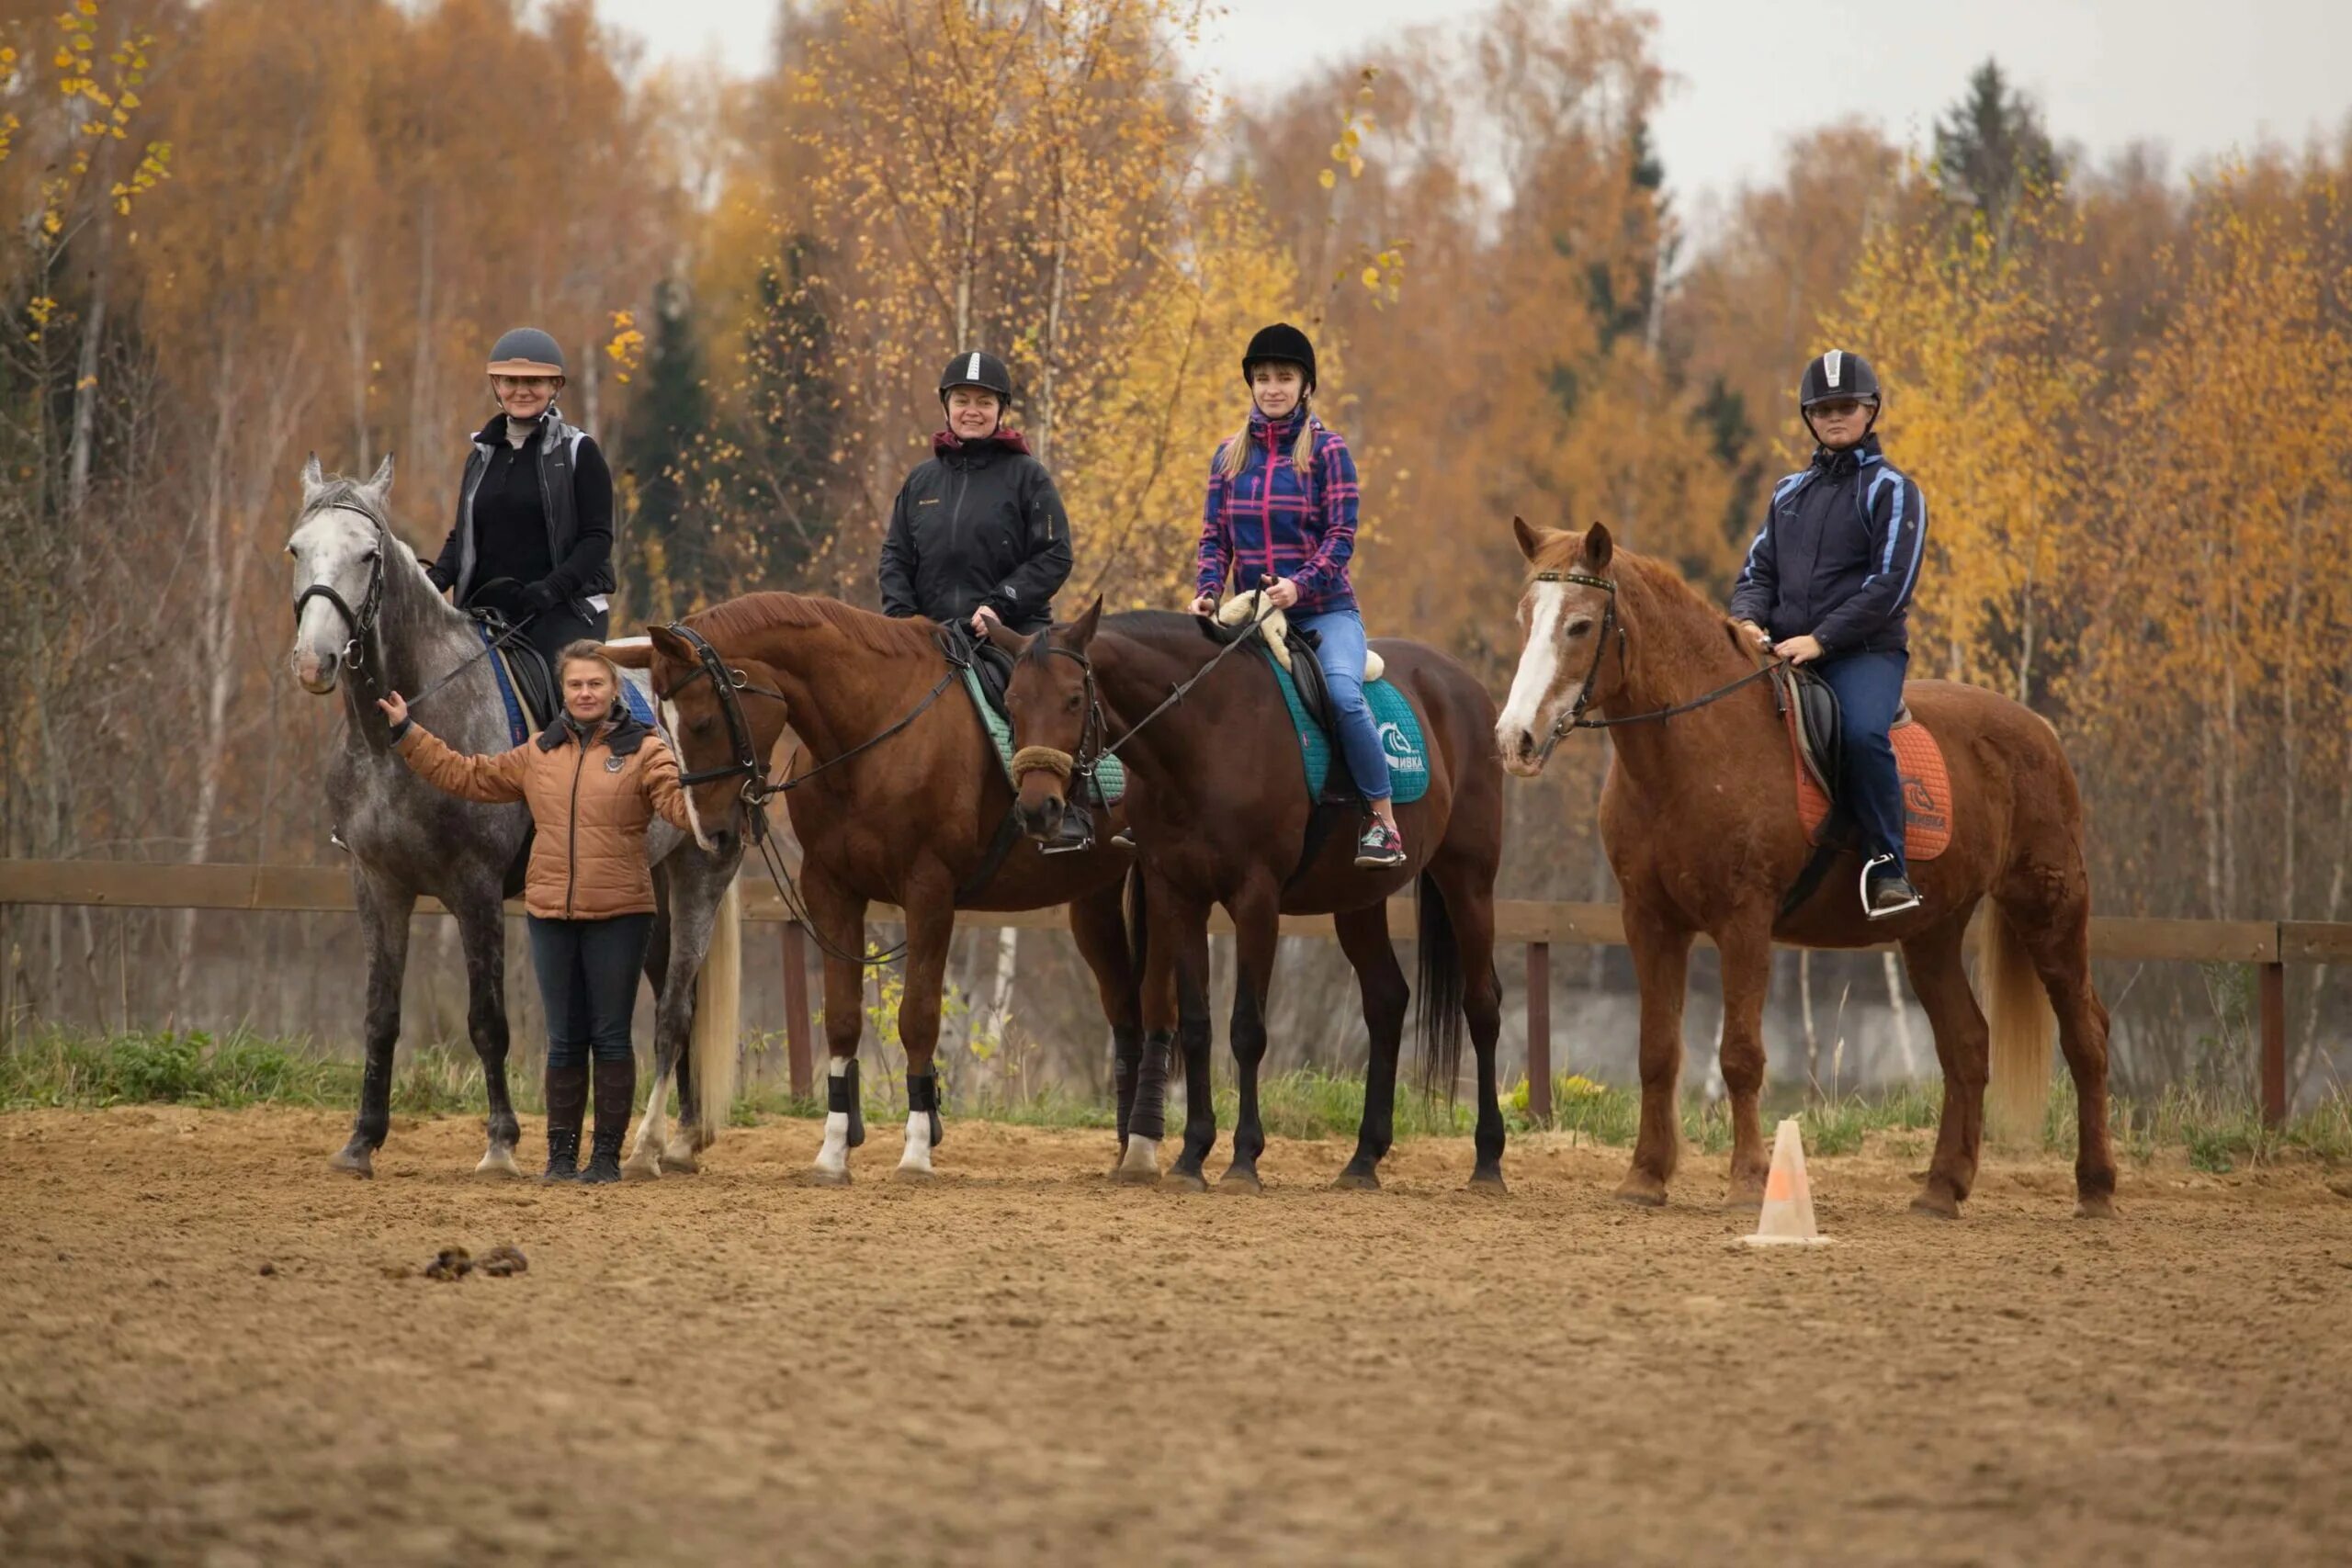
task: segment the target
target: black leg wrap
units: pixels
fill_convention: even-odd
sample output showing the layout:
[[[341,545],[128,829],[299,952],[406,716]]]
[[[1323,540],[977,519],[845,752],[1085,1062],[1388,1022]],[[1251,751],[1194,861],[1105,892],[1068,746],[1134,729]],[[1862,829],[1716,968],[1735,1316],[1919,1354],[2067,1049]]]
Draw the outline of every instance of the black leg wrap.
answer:
[[[938,1075],[935,1071],[928,1074],[908,1073],[906,1080],[910,1112],[927,1112],[929,1121],[929,1140],[933,1148],[943,1141],[944,1129],[939,1111],[941,1103]]]
[[[828,1112],[844,1113],[849,1119],[848,1147],[859,1147],[865,1142],[865,1135],[857,1060],[851,1057],[843,1073],[828,1075]]]
[[[1129,1126],[1144,1046],[1141,1030],[1129,1026],[1115,1026],[1114,1030],[1114,1060],[1113,1066],[1118,1134],[1123,1144],[1129,1134]]]
[[[1135,1099],[1129,1119],[1128,1133],[1133,1136],[1159,1140],[1165,1137],[1165,1100],[1171,1038],[1168,1032],[1154,1032],[1144,1041],[1137,1070]]]

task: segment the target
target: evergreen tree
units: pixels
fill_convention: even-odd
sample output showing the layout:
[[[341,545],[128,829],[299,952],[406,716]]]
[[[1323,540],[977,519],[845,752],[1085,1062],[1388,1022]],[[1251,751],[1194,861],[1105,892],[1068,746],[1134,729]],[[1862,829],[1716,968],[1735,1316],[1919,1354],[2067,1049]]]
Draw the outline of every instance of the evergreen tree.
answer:
[[[1973,201],[1996,236],[2006,233],[2006,220],[2020,197],[2030,189],[2052,185],[2060,173],[2060,162],[2035,104],[2012,88],[1996,61],[1989,59],[1971,76],[1967,94],[1935,128],[1935,155],[1948,193]]]
[[[726,573],[713,547],[709,518],[698,508],[689,478],[690,458],[710,426],[710,401],[690,311],[682,288],[667,279],[656,287],[654,318],[642,388],[632,403],[623,433],[624,492],[631,506],[619,578],[634,613],[655,617],[683,614],[726,595]]]
[[[752,547],[766,586],[803,586],[804,572],[834,534],[844,501],[837,458],[843,435],[841,394],[825,369],[831,360],[831,325],[810,281],[811,244],[796,235],[777,260],[763,266],[758,281],[759,307],[745,332],[743,404],[732,452],[724,455],[723,508],[731,528]]]

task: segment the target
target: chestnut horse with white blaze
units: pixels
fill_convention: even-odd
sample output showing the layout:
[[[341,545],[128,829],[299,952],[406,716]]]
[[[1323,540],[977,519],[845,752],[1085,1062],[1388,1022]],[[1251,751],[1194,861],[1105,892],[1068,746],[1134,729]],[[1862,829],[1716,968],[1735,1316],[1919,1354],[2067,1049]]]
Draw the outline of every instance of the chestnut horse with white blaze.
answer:
[[[1915,1211],[1954,1218],[1976,1179],[1988,1077],[1998,1107],[2037,1125],[2048,1079],[2051,1009],[2078,1096],[2077,1213],[2109,1215],[2116,1174],[2107,1126],[2107,1012],[2090,983],[2083,810],[2075,780],[2051,726],[2021,705],[1982,688],[1942,681],[1910,681],[1904,694],[1911,713],[1940,747],[1951,782],[1950,847],[1911,866],[1922,905],[1892,919],[1870,921],[1854,892],[1860,862],[1848,852],[1817,889],[1784,915],[1781,907],[1814,852],[1799,816],[1791,735],[1770,681],[1757,680],[1758,655],[1729,619],[1664,564],[1614,549],[1608,530],[1538,530],[1515,517],[1514,536],[1532,569],[1518,611],[1524,649],[1496,735],[1506,768],[1534,777],[1557,739],[1574,728],[1607,728],[1616,748],[1601,798],[1601,834],[1621,889],[1624,927],[1639,981],[1642,1114],[1631,1168],[1617,1194],[1631,1202],[1662,1204],[1679,1151],[1676,1099],[1688,954],[1698,932],[1720,949],[1724,1009],[1720,1059],[1734,1129],[1728,1204],[1754,1206],[1769,1170],[1758,1105],[1766,1063],[1760,1030],[1774,939],[1816,948],[1854,948],[1895,940],[1931,1024],[1946,1085],[1937,1147]],[[1991,1021],[1979,1009],[1962,964],[1970,917],[1989,897],[1985,953]]]

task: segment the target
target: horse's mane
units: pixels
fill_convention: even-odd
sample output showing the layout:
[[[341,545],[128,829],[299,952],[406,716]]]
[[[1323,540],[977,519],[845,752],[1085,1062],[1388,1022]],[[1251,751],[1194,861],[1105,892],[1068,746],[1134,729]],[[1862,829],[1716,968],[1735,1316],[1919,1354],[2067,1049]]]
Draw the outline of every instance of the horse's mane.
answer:
[[[837,629],[862,649],[883,657],[936,656],[935,624],[925,620],[889,617],[832,599],[779,592],[756,592],[730,600],[686,617],[687,625],[715,641],[749,637],[775,629]]]

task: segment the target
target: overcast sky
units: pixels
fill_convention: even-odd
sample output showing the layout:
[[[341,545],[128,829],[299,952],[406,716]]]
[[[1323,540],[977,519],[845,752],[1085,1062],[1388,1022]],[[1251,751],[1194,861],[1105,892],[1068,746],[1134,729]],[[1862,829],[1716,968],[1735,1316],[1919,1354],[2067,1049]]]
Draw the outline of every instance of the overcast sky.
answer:
[[[1654,0],[1659,59],[1674,79],[1655,131],[1670,183],[1691,215],[1745,179],[1769,179],[1791,134],[1856,113],[1901,140],[1924,143],[1934,118],[1962,89],[1969,71],[1990,53],[2043,106],[2054,136],[2100,154],[2143,137],[2167,143],[2177,169],[2269,138],[2298,144],[2315,132],[2334,137],[2352,107],[2352,0]],[[1475,0],[1230,0],[1201,48],[1200,67],[1237,96],[1278,85],[1313,62],[1355,59],[1365,43],[1404,25],[1460,16]],[[764,66],[775,13],[775,0],[596,0],[606,18],[647,39],[652,58],[711,58],[745,73]]]

